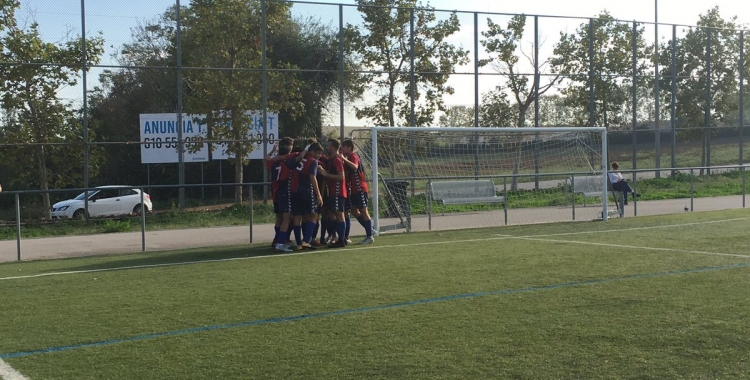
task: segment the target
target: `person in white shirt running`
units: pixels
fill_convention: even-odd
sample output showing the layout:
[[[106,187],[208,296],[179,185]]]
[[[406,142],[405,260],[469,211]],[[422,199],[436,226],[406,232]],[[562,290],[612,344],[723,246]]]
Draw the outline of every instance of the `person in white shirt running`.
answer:
[[[619,163],[613,162],[611,165],[612,171],[607,174],[612,185],[612,189],[615,191],[621,191],[623,194],[624,204],[627,205],[628,203],[628,194],[631,193],[633,194],[633,199],[640,196],[640,194],[634,192],[627,181],[623,177],[619,170]]]

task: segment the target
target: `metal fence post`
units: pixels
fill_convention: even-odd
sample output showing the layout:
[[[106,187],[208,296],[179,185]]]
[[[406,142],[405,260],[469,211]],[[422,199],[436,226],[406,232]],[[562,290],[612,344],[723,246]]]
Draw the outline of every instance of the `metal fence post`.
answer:
[[[638,101],[637,92],[637,23],[633,21],[632,34],[632,155],[631,159],[632,161],[632,169],[637,170],[637,112]]]
[[[15,200],[16,222],[17,244],[17,260],[21,262],[21,228],[20,205],[20,196],[17,192],[15,195]]]
[[[508,225],[508,211],[507,206],[508,202],[507,183],[507,177],[503,177],[503,191],[505,199],[504,200],[503,205],[504,209],[504,213],[505,225]]]
[[[745,62],[744,39],[744,31],[740,31],[740,43],[739,82],[739,153],[739,164],[743,166],[744,134],[745,121],[744,118],[744,78]]]
[[[176,0],[176,44],[177,96],[177,126],[178,148],[178,180],[180,187],[178,196],[179,202],[179,207],[180,211],[184,211],[185,205],[185,188],[182,186],[185,185],[185,165],[184,158],[185,148],[183,136],[182,122],[183,118],[183,101],[182,82],[183,75],[181,55],[181,9],[180,0]]]
[[[416,80],[415,75],[415,23],[414,6],[410,10],[410,24],[409,28],[410,34],[410,84],[409,88],[410,104],[410,126],[416,127],[415,112]],[[411,187],[411,196],[415,197],[415,163],[414,159],[416,146],[415,145],[414,132],[409,132],[410,154],[410,165]]]
[[[474,12],[474,87],[475,85],[474,94],[474,127],[477,128],[479,127],[479,103],[480,105],[479,96],[479,39],[478,12]]]
[[[746,169],[743,165],[741,168],[742,172],[742,203],[744,209],[746,206]]]
[[[253,238],[254,208],[254,197],[253,186],[249,185],[248,195],[249,197],[249,243],[252,244],[253,242]],[[264,190],[268,187],[264,186]]]
[[[534,86],[533,84],[534,92],[534,128],[539,127],[539,87],[540,83],[539,62],[539,52],[538,29],[538,16],[534,16]],[[535,183],[535,189],[539,190],[540,183],[539,170],[539,163],[540,159],[539,154],[539,134],[538,131],[535,135],[534,144],[534,165],[535,175],[534,179]]]
[[[670,119],[672,132],[671,151],[671,166],[673,169],[670,176],[674,177],[676,173],[674,169],[676,166],[676,133],[677,135],[676,126],[676,93],[677,89],[676,84],[677,80],[676,69],[676,34],[677,26],[672,24],[671,63],[671,94]]]
[[[694,211],[694,169],[691,168],[690,171],[690,212]]]
[[[589,127],[595,127],[595,89],[594,82],[595,78],[594,57],[594,19],[589,19],[589,39],[588,43],[589,63]]]
[[[342,141],[345,136],[344,126],[345,124],[345,112],[344,107],[345,97],[344,74],[345,76],[344,53],[344,33],[343,10],[343,4],[339,4],[339,47],[338,51],[339,57],[339,109],[340,127],[339,136]],[[375,178],[376,182],[377,178]]]
[[[574,189],[575,189],[574,184],[575,178],[575,174],[571,175],[571,188],[572,208],[572,220],[575,220],[576,218],[575,208],[576,204],[576,199]]]
[[[637,193],[637,172],[633,171],[632,176],[633,190],[633,194]],[[634,196],[633,197],[633,211],[634,211],[633,215],[637,217],[637,201],[638,197]],[[625,194],[624,198],[627,198],[627,194]]]
[[[142,252],[146,252],[145,231],[145,210],[146,208],[144,202],[144,188],[140,188],[140,195],[141,213],[140,217],[141,221],[141,230],[142,248]]]
[[[267,55],[267,12],[266,8],[267,4],[267,0],[261,0],[261,9],[262,25],[261,29],[262,47],[262,107],[263,147],[263,153],[264,157],[268,154],[267,150],[268,138],[267,140],[268,132],[268,78]],[[263,169],[263,181],[265,182],[268,178],[268,170],[266,165],[262,165]],[[268,197],[268,187],[264,186],[263,189],[263,198],[265,202]]]
[[[89,188],[89,147],[88,142],[89,138],[88,129],[88,113],[87,90],[87,69],[88,63],[86,43],[85,0],[81,0],[81,54],[82,76],[83,109],[83,118],[82,122],[83,132],[83,136],[84,160],[83,165],[84,187]]]
[[[432,195],[430,191],[431,187],[431,180],[428,179],[426,186],[426,191],[425,195],[426,201],[426,205],[427,209],[426,210],[428,218],[428,230],[432,231],[432,221],[431,212],[432,206],[431,199]]]
[[[711,61],[712,37],[711,28],[707,28],[706,59],[706,79],[705,110],[705,135],[704,139],[706,156],[706,161],[705,166],[707,167],[706,174],[710,175],[711,159],[711,103]]]
[[[658,8],[656,0],[655,2],[655,20],[654,27],[655,25],[654,48],[654,66],[655,78],[654,99],[655,141],[655,166],[657,170],[655,173],[655,178],[661,178],[661,166],[661,123],[660,100],[660,88],[659,57],[658,32]]]

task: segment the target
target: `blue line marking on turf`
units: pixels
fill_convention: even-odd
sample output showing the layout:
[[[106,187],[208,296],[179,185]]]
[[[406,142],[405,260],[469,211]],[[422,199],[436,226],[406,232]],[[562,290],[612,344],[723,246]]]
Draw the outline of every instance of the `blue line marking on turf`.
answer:
[[[750,262],[732,265],[705,267],[674,271],[669,271],[647,274],[641,274],[628,276],[572,282],[512,289],[505,289],[494,291],[461,294],[410,301],[378,306],[349,309],[285,317],[280,317],[236,323],[215,325],[165,332],[139,335],[125,338],[63,346],[52,347],[35,350],[0,354],[0,359],[14,358],[86,348],[106,346],[128,342],[133,342],[157,338],[182,335],[201,332],[267,324],[289,322],[322,317],[334,316],[384,310],[410,306],[462,299],[474,298],[495,295],[501,295],[523,293],[581,286],[602,284],[626,280],[652,278],[673,275],[689,274],[730,269],[746,268],[750,267]]]

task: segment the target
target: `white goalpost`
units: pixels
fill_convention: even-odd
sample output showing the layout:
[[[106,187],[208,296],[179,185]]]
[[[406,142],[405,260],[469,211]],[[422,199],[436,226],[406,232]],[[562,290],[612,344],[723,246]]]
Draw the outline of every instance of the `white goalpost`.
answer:
[[[380,127],[371,127],[353,131],[351,135],[369,178],[372,208],[373,229],[378,232],[399,229],[410,231],[489,227],[506,225],[581,220],[608,219],[607,136],[604,127],[508,128]]]

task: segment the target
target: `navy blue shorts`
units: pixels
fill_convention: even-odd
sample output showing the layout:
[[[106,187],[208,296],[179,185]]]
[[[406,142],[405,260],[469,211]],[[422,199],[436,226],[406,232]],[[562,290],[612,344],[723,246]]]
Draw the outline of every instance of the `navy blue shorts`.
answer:
[[[329,210],[336,212],[345,212],[347,209],[347,203],[348,203],[346,198],[339,196],[330,196],[329,199],[328,205]]]
[[[319,210],[316,200],[315,193],[311,187],[307,189],[300,189],[300,192],[293,194],[292,199],[292,213],[296,216],[308,214],[317,214]]]
[[[275,195],[276,200],[274,203],[274,212],[277,214],[288,213],[292,211],[291,196],[288,186],[284,185],[278,188]]]
[[[291,196],[291,212],[293,216],[300,216],[304,214],[302,198],[299,193],[292,193]]]
[[[330,202],[331,198],[328,194],[328,192],[326,188],[322,194],[321,193],[323,200],[323,204],[322,209],[330,209]]]
[[[368,193],[364,192],[358,192],[360,193],[351,194],[350,198],[352,207],[354,208],[359,209],[367,208],[368,204]]]

